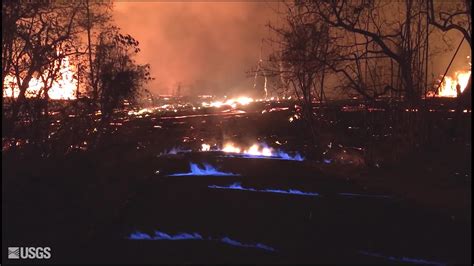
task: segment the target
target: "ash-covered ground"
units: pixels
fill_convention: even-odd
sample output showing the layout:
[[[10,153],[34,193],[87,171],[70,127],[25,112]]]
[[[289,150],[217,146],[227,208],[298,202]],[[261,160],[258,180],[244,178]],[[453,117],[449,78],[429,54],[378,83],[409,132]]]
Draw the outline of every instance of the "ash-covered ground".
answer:
[[[85,144],[61,156],[28,156],[3,150],[3,171],[4,246],[51,246],[53,262],[225,263],[248,262],[297,263],[420,263],[438,264],[469,263],[471,253],[471,110],[462,111],[456,135],[451,134],[455,106],[451,101],[431,100],[427,105],[423,123],[429,130],[423,144],[408,140],[401,132],[403,121],[417,119],[421,111],[385,101],[369,104],[358,101],[333,102],[313,107],[316,115],[314,135],[310,133],[295,101],[254,102],[244,105],[198,108],[187,106],[122,111],[109,126],[112,130],[102,137],[102,145],[92,150]]]

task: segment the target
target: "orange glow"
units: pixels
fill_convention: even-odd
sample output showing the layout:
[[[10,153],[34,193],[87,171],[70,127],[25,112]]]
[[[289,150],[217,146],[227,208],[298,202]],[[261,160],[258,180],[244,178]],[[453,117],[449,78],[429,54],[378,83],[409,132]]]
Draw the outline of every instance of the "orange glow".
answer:
[[[70,63],[68,57],[66,57],[61,60],[61,64],[59,72],[59,79],[53,81],[51,87],[48,91],[48,95],[50,99],[57,100],[67,100],[76,99],[76,93],[78,82],[74,76],[73,67]],[[5,81],[3,91],[3,97],[13,97],[17,98],[20,92],[19,87],[14,76],[8,75],[5,77]],[[41,93],[45,93],[41,91],[45,86],[43,82],[40,77],[34,77],[30,80],[28,89],[25,93],[25,97],[30,98],[37,97]],[[46,78],[47,74],[45,72],[44,77]]]

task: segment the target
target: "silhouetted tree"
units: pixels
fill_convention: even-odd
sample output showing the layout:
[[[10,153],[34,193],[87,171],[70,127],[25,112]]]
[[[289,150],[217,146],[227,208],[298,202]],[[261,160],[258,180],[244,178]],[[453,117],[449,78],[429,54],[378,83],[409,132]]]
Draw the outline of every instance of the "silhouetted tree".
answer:
[[[457,31],[462,34],[464,38],[472,48],[472,17],[471,13],[472,7],[472,1],[467,0],[449,1],[439,1],[427,0],[427,4],[428,14],[429,23],[439,29],[445,32],[450,31]]]
[[[2,76],[3,88],[16,88],[16,92],[11,94],[16,97],[3,97],[4,104],[2,115],[4,120],[2,129],[4,136],[19,137],[19,131],[43,142],[51,138],[48,105],[52,102],[47,95],[54,82],[61,78],[61,62],[67,58],[75,65],[77,72],[75,78],[83,83],[77,85],[77,90],[81,87],[85,92],[83,96],[90,96],[92,100],[84,101],[85,97],[55,105],[56,111],[60,111],[62,125],[56,130],[63,132],[63,136],[68,136],[66,131],[76,126],[69,123],[68,113],[74,112],[73,117],[80,114],[83,121],[75,124],[87,127],[73,132],[88,132],[88,128],[95,128],[94,119],[95,108],[86,108],[82,103],[90,102],[99,104],[105,116],[104,120],[108,119],[122,99],[134,99],[145,81],[149,79],[149,65],[137,65],[133,60],[133,55],[139,52],[138,42],[129,35],[121,35],[119,30],[110,24],[111,3],[96,1],[30,1],[18,3],[14,1],[2,1]],[[39,79],[43,85],[37,95],[28,95],[29,82],[34,79]],[[72,142],[77,141],[85,136],[72,133]],[[9,83],[5,83],[7,76]]]
[[[73,48],[74,44],[78,39],[77,17],[79,12],[79,5],[75,3],[54,1],[52,2],[36,1],[19,4],[12,1],[3,1],[2,6],[2,16],[6,25],[2,25],[2,31],[7,35],[2,40],[4,51],[2,51],[2,72],[3,84],[5,88],[5,78],[9,76],[13,77],[13,81],[18,89],[18,96],[9,98],[10,102],[10,109],[5,113],[5,108],[3,114],[8,122],[6,129],[12,129],[21,109],[26,110],[29,106],[26,96],[30,81],[34,78],[43,79],[46,85],[42,90],[40,94],[47,98],[48,86],[58,75],[59,62],[68,55],[75,52]]]
[[[101,33],[99,37],[99,42],[97,48],[97,52],[94,65],[97,70],[96,74],[98,81],[99,104],[100,103],[102,112],[105,117],[111,114],[114,108],[118,107],[121,100],[129,100],[133,101],[143,87],[144,83],[151,79],[149,71],[149,65],[138,65],[132,58],[140,51],[139,47],[139,42],[129,35],[124,35],[119,32],[117,28],[114,27]]]
[[[354,90],[368,99],[372,99],[389,91],[403,92],[405,97],[411,102],[415,102],[420,99],[423,83],[425,61],[423,57],[426,27],[422,19],[424,8],[418,2],[415,6],[412,0],[397,2],[356,0],[352,1],[295,1],[294,5],[303,10],[302,15],[310,18],[313,24],[323,24],[330,29],[329,45],[330,50],[337,50],[339,54],[338,58],[324,59],[318,58],[330,71],[343,77],[343,86]],[[402,82],[397,85],[391,80],[398,67],[400,73],[397,77]]]

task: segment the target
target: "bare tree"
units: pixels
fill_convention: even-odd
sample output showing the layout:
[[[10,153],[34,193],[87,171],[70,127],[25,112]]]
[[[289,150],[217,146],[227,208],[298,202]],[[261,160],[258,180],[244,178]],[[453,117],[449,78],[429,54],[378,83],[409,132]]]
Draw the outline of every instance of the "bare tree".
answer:
[[[430,24],[436,27],[444,32],[453,31],[457,31],[462,34],[464,38],[472,48],[472,29],[471,22],[472,24],[471,12],[472,2],[468,0],[450,1],[439,1],[427,0],[428,18]]]
[[[340,54],[339,58],[331,62],[326,59],[326,66],[334,72],[342,75],[348,83],[343,84],[368,98],[373,98],[392,90],[403,92],[408,101],[415,102],[420,99],[423,83],[425,64],[422,57],[425,46],[425,39],[419,36],[426,36],[426,27],[421,19],[424,9],[419,5],[410,0],[394,3],[386,1],[368,1],[364,0],[344,1],[328,1],[324,0],[319,2],[307,1],[296,1],[296,5],[305,7],[305,13],[313,16],[313,21],[321,21],[331,28],[332,38],[339,38],[338,43],[333,44],[339,47]],[[388,67],[395,63],[399,69],[400,74],[398,78],[402,81],[399,88],[395,88],[389,78],[396,73],[394,67]],[[399,9],[398,12],[394,12],[394,8]]]

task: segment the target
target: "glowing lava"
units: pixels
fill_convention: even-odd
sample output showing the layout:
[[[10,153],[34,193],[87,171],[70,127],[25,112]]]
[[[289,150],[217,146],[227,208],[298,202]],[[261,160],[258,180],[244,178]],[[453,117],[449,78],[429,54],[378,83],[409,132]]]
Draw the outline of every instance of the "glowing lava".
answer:
[[[224,106],[229,106],[233,108],[237,107],[237,105],[247,105],[254,101],[255,100],[249,97],[241,96],[243,97],[233,98],[229,99],[225,101],[218,101],[206,102],[202,102],[202,106],[205,107],[216,107],[218,108]]]

